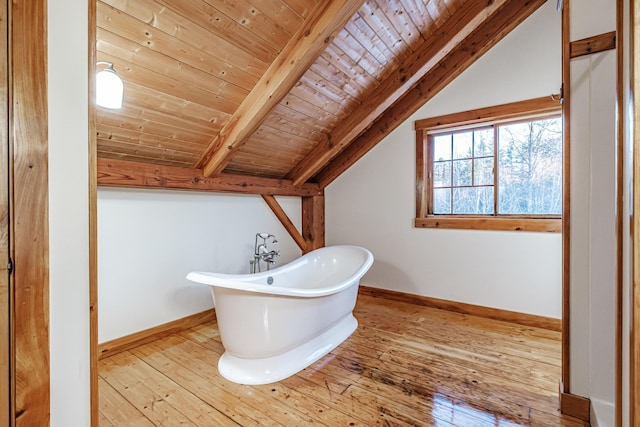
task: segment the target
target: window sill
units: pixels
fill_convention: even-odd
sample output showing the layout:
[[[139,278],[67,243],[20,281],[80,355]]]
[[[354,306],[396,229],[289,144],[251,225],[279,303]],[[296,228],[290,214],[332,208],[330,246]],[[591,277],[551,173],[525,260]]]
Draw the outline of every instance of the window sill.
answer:
[[[501,217],[483,216],[461,216],[437,215],[424,218],[416,218],[413,225],[417,228],[465,229],[480,230],[526,231],[533,232],[561,232],[562,226],[562,220],[558,218]]]

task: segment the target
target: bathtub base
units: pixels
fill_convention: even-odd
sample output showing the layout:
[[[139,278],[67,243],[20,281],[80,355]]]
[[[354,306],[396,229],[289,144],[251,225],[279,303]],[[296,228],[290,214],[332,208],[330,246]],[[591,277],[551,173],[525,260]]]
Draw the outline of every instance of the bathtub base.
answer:
[[[350,336],[357,329],[357,321],[351,313],[335,325],[317,337],[302,345],[279,355],[258,359],[249,359],[236,357],[225,352],[219,360],[218,369],[223,377],[235,383],[253,385],[268,384],[282,380],[304,369],[324,356],[334,349]]]

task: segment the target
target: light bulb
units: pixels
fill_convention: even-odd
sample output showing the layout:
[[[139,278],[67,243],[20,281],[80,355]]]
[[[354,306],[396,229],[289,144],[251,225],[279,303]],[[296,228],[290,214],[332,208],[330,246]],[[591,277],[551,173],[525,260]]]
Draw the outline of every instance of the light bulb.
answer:
[[[96,78],[96,103],[103,107],[111,109],[122,109],[124,84],[121,78],[117,75],[113,69],[112,63],[109,67],[97,73]]]

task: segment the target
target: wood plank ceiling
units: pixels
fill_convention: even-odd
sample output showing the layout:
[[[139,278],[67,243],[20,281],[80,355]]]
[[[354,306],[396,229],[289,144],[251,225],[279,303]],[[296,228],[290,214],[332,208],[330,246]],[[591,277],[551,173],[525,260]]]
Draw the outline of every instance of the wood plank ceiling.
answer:
[[[99,169],[107,165],[117,170],[122,161],[201,170],[204,177],[240,175],[285,180],[299,186],[311,181],[323,188],[536,9],[544,0],[206,0],[101,0],[97,2],[97,59],[114,63],[115,70],[125,81],[125,101],[122,110],[97,109],[97,125]]]

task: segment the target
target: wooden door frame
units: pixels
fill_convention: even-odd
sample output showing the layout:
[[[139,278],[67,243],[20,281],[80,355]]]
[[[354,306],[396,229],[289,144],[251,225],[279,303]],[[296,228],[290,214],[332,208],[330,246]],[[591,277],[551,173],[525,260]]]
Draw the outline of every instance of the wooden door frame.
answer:
[[[563,165],[563,222],[562,251],[563,257],[562,284],[562,374],[561,395],[569,396],[571,379],[570,368],[570,308],[571,304],[570,281],[570,173],[571,169],[570,152],[570,39],[569,34],[570,0],[565,0],[562,15],[562,71],[563,91],[564,145],[565,159]],[[98,356],[97,347],[98,335],[97,312],[98,308],[97,291],[97,185],[95,108],[93,98],[95,79],[96,45],[96,0],[89,0],[89,6],[89,62],[88,66],[90,103],[89,108],[90,178],[90,340],[91,414],[92,426],[98,426],[98,409],[97,364]],[[640,270],[634,282],[634,301],[635,312],[640,313]],[[640,377],[632,370],[632,383],[630,400],[633,404],[634,390],[640,397]],[[633,156],[640,168],[640,126],[636,125],[636,148]],[[640,219],[634,218],[634,246],[640,248]],[[640,342],[640,316],[633,318],[635,342]],[[634,350],[631,344],[632,368],[640,359],[640,352]],[[640,195],[634,191],[634,206],[640,210]],[[640,402],[636,402],[635,420],[640,423]],[[640,251],[634,251],[634,263],[640,263]],[[635,82],[640,86],[640,77],[633,76]],[[640,91],[635,91],[634,95],[640,98]],[[640,188],[640,181],[635,184],[635,188]],[[639,20],[634,25],[640,25]],[[640,100],[635,104],[640,105]]]
[[[89,314],[90,378],[90,418],[92,427],[99,427],[99,422],[98,355],[98,257],[97,240],[98,236],[97,227],[97,136],[95,96],[95,84],[97,53],[96,44],[96,33],[97,29],[96,16],[97,0],[88,0],[88,6],[88,89],[89,99],[88,112],[89,122],[88,126],[89,158],[89,304],[90,310]]]
[[[13,325],[15,344],[12,352],[15,359],[15,388],[13,398],[15,405],[15,424],[19,426],[47,426],[50,422],[49,306],[48,144],[47,41],[47,0],[34,0],[26,2],[11,2],[8,21],[10,32],[9,55],[10,59],[9,74],[10,106],[9,110],[11,163],[11,180],[12,190],[10,202],[12,217],[12,257],[14,261],[13,282]]]
[[[8,24],[7,20],[9,10],[8,1],[4,0],[0,4],[0,48],[2,52],[0,63],[0,87],[4,88],[0,97],[0,115],[3,121],[0,130],[0,180],[2,188],[0,195],[0,270],[1,276],[0,281],[0,335],[4,344],[0,357],[0,398],[0,424],[5,422],[10,424],[13,417],[13,405],[11,401],[12,379],[14,375],[11,371],[13,364],[10,351],[13,347],[11,327],[11,281],[8,263],[10,256],[10,223],[9,187],[10,183],[9,178],[10,168],[9,133],[9,53]]]
[[[570,188],[570,165],[570,74],[570,0],[563,0],[561,32],[562,30],[562,78],[563,132],[563,201],[562,224],[562,334],[561,384],[560,394],[569,393],[570,387],[570,300],[571,294],[570,289],[571,285],[570,278]]]
[[[632,131],[633,135],[632,147],[633,152],[632,185],[633,190],[632,203],[632,222],[631,251],[632,275],[630,324],[629,363],[630,373],[629,396],[630,412],[629,416],[631,425],[640,425],[640,348],[640,293],[640,249],[640,103],[640,54],[637,50],[640,46],[640,7],[636,1],[630,1],[630,36],[631,40],[630,53],[630,62],[631,70],[630,74],[633,111]]]

